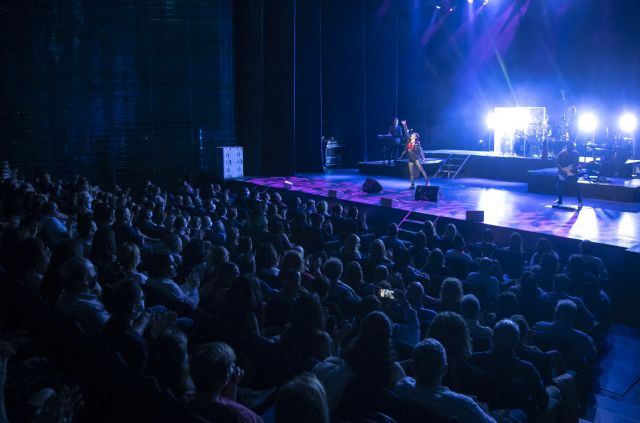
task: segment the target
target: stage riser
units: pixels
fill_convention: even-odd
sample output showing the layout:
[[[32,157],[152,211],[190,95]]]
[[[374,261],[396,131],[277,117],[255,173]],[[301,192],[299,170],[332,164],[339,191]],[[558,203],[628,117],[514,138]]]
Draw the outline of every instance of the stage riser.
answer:
[[[640,186],[626,186],[618,184],[596,183],[591,183],[584,181],[579,181],[582,197],[623,202],[640,202]],[[528,192],[556,195],[556,187],[557,177],[554,169],[550,172],[543,173],[539,171],[529,173],[528,188]],[[564,194],[568,197],[575,196],[575,190],[570,190]]]
[[[469,158],[459,176],[476,178],[493,179],[516,182],[527,182],[527,171],[547,168],[555,166],[554,161],[535,158],[495,156],[483,155],[487,153],[481,152],[450,150],[426,151],[426,156],[428,160],[432,159],[443,160],[454,154],[461,156],[469,155]],[[360,174],[369,175],[389,176],[408,179],[409,175],[406,160],[395,161],[395,166],[387,166],[379,162],[359,162],[358,167]],[[423,165],[428,175],[434,175],[440,166],[440,162],[434,162]]]

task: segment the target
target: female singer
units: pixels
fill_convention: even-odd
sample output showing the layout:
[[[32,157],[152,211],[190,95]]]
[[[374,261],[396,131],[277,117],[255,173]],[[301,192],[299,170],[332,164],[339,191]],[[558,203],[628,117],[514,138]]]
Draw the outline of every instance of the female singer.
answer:
[[[417,167],[418,171],[423,175],[426,180],[426,185],[429,185],[429,179],[421,164],[421,160],[424,160],[424,155],[419,141],[420,135],[416,132],[412,132],[410,137],[402,154],[401,159],[406,153],[408,161],[409,173],[411,184],[409,189],[414,189],[414,167]]]

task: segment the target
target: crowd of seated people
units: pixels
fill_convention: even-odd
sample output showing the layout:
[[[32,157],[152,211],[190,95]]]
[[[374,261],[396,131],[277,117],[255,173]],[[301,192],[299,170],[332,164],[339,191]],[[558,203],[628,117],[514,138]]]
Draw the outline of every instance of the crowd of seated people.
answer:
[[[365,214],[351,204],[297,199],[287,204],[279,193],[213,184],[195,187],[183,180],[172,190],[148,182],[139,188],[98,187],[80,176],[56,182],[45,172],[26,180],[7,168],[0,183],[1,240],[0,249],[0,421],[134,421],[255,422],[473,422],[578,421],[581,392],[588,387],[588,376],[611,320],[611,303],[601,287],[609,275],[593,244],[585,240],[573,256],[563,259],[544,238],[529,261],[517,232],[504,247],[495,243],[488,228],[477,243],[468,243],[453,223],[447,225],[441,237],[429,220],[411,241],[401,239],[395,222],[383,228],[369,228]]]

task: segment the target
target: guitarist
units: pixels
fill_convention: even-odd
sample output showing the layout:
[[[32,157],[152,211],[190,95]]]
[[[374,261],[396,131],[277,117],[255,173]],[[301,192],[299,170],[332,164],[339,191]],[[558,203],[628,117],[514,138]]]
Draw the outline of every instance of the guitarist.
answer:
[[[558,198],[556,202],[557,205],[563,205],[563,194],[569,186],[575,188],[579,209],[583,206],[580,188],[578,182],[578,178],[577,173],[579,165],[579,155],[575,149],[574,142],[568,141],[564,149],[558,154],[556,164],[558,171],[558,178],[556,187]]]

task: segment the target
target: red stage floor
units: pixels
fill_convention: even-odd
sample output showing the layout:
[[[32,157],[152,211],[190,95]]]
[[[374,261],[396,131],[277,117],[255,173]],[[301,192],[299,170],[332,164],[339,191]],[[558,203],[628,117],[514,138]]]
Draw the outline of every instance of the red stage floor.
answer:
[[[306,174],[286,179],[294,183],[292,191],[327,197],[329,190],[338,190],[340,199],[368,205],[379,205],[382,197],[394,199],[394,208],[450,218],[464,220],[466,210],[484,210],[485,224],[573,239],[589,239],[595,242],[625,248],[640,247],[640,203],[625,203],[602,200],[586,199],[584,208],[579,211],[558,210],[550,207],[555,198],[551,195],[527,193],[527,183],[468,178],[451,180],[445,179],[432,179],[430,184],[440,186],[440,196],[438,202],[415,201],[408,181],[389,177],[376,178],[384,188],[379,194],[368,194],[360,191],[366,176],[358,174],[356,170],[339,169],[325,174]],[[262,186],[281,189],[284,185],[284,177],[267,177],[261,178],[245,177],[243,181]],[[564,199],[567,205],[575,204],[575,198],[569,197]]]

